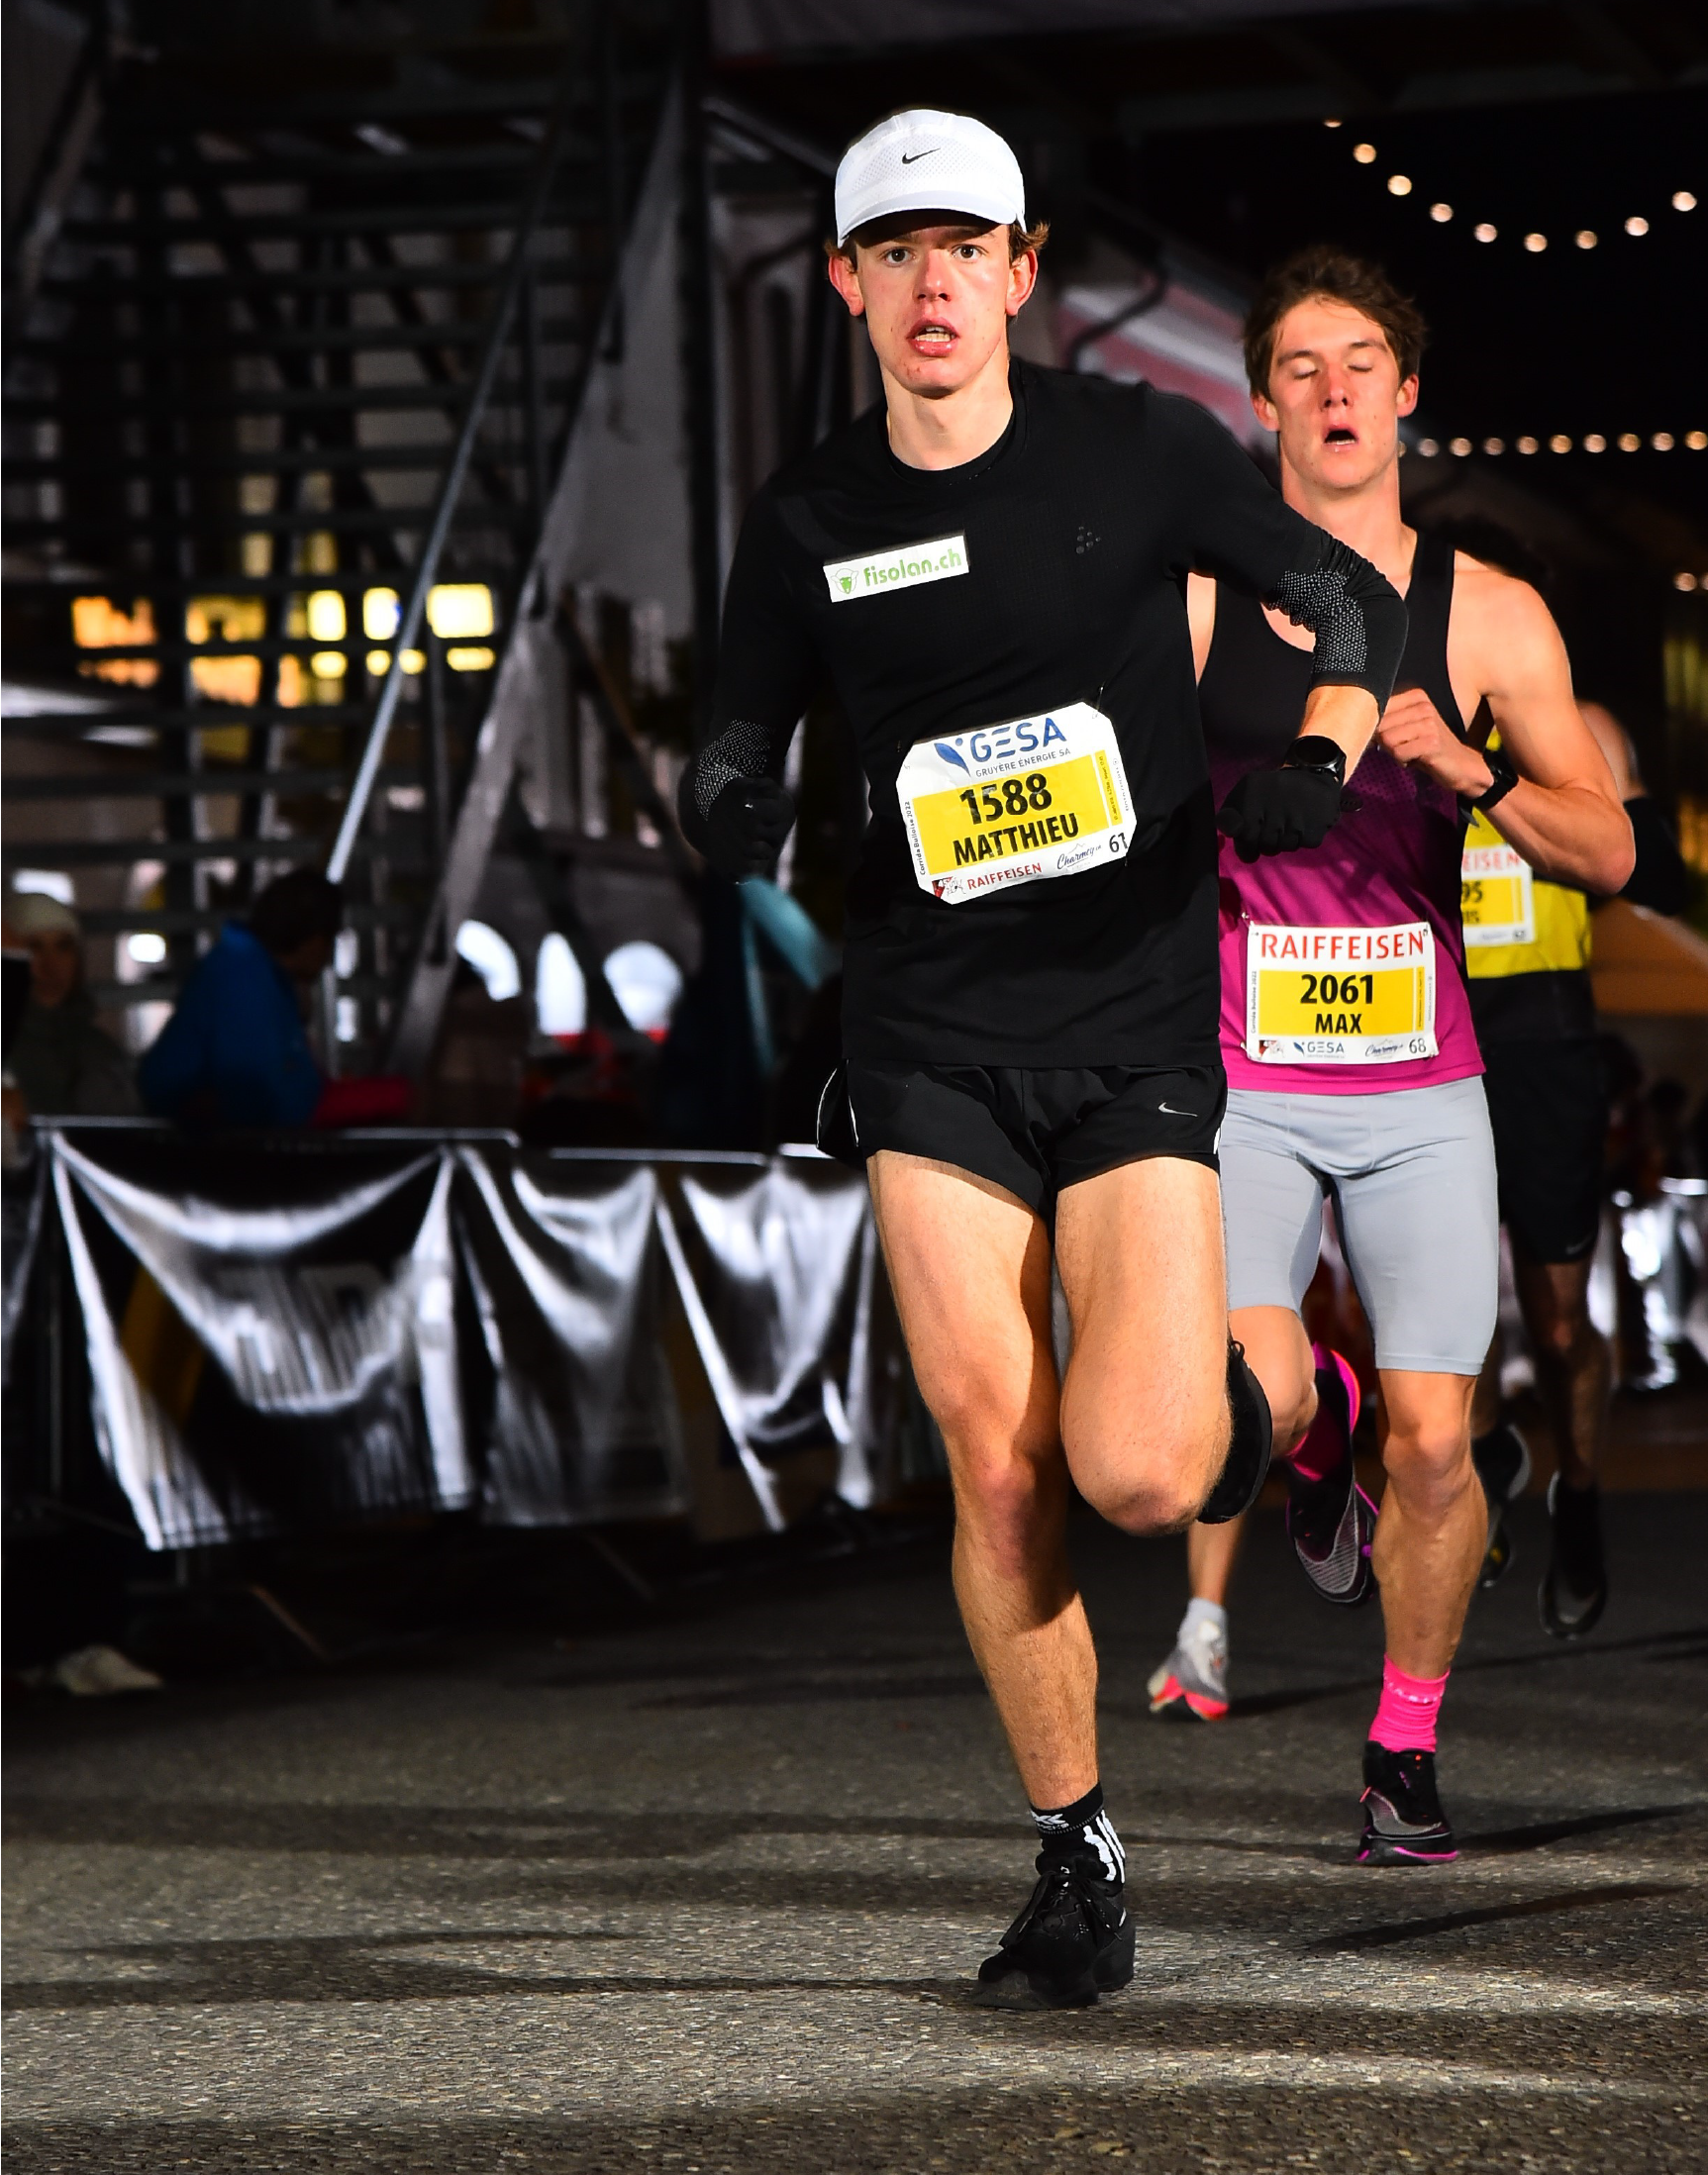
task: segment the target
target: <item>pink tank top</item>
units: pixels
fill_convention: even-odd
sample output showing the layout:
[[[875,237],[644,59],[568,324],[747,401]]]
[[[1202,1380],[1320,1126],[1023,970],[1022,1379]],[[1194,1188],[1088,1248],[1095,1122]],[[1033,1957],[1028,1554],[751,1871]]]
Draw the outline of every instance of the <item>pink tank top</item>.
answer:
[[[1356,767],[1343,812],[1321,846],[1243,862],[1227,840],[1220,846],[1222,1050],[1231,1086],[1275,1094],[1363,1094],[1441,1084],[1482,1072],[1464,973],[1459,895],[1462,824],[1455,794],[1372,745]],[[1199,689],[1216,804],[1245,771],[1276,760],[1298,732],[1311,677],[1312,656],[1275,636],[1256,601],[1219,585],[1214,636]],[[1420,534],[1408,595],[1409,636],[1396,687],[1422,686],[1454,733],[1466,737],[1446,669],[1455,556],[1447,543]]]

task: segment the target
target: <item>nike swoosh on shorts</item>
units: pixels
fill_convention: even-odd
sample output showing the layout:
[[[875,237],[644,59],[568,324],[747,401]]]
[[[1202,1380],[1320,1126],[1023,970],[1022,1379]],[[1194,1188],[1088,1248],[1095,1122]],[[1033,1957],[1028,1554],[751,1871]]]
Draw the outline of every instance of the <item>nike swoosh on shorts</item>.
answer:
[[[1165,1114],[1195,1117],[1199,1114],[1175,1109],[1161,1101],[1157,1107],[1159,1111]]]

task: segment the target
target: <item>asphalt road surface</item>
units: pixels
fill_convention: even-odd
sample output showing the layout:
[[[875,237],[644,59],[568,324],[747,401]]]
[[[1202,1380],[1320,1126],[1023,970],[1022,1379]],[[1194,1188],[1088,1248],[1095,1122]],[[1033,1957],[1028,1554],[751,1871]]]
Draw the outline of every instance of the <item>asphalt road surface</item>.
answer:
[[[1443,1789],[1466,1848],[1453,1869],[1371,1870],[1354,1863],[1358,1756],[1380,1667],[1375,1612],[1347,1619],[1313,1602],[1271,1513],[1261,1514],[1235,1595],[1236,1715],[1210,1729],[1151,1723],[1143,1680],[1166,1646],[1183,1596],[1178,1543],[1133,1543],[1086,1525],[1077,1541],[1104,1655],[1104,1781],[1129,1852],[1139,1974],[1128,1992],[1069,2016],[990,2015],[965,2005],[966,1981],[1031,1885],[1024,1808],[953,1613],[940,1534],[596,1639],[447,1643],[385,1665],[22,1712],[8,1753],[6,2158],[9,2175],[50,2170],[393,2171],[791,2171],[1244,2170],[1685,2170],[1708,2165],[1703,1881],[1708,1832],[1708,1495],[1640,1495],[1609,1502],[1616,1595],[1599,1631],[1580,1647],[1550,1643],[1535,1618],[1543,1509],[1519,1506],[1517,1567],[1477,1608],[1445,1712]]]

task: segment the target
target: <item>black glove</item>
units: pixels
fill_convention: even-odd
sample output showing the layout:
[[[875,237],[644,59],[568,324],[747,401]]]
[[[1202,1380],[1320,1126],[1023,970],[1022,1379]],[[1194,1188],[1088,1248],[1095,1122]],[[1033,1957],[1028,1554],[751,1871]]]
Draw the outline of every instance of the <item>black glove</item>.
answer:
[[[720,791],[703,825],[704,852],[714,871],[733,880],[769,872],[795,820],[795,804],[790,794],[772,779],[762,776],[733,780]]]
[[[1341,810],[1345,753],[1325,737],[1313,736],[1296,741],[1278,769],[1251,771],[1236,782],[1218,814],[1218,829],[1234,841],[1242,861],[1254,862],[1262,854],[1319,846]]]

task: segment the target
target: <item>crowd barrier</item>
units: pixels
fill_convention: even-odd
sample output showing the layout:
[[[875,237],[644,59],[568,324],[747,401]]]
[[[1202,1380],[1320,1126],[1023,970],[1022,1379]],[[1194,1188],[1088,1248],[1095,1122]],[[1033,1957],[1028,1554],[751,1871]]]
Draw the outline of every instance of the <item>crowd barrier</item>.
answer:
[[[57,1373],[38,1345],[80,1335],[95,1451],[151,1549],[192,1547],[397,1513],[469,1512],[491,1525],[537,1526],[687,1513],[705,1537],[781,1526],[831,1490],[857,1507],[895,1493],[925,1445],[862,1180],[811,1149],[761,1155],[522,1149],[507,1134],[395,1132],[198,1142],[150,1124],[111,1122],[44,1128],[30,1171],[7,1175],[6,1376],[52,1375],[34,1419],[52,1467]],[[63,1470],[39,1484],[60,1493]]]
[[[102,1482],[115,1484],[149,1548],[181,1549],[399,1514],[467,1513],[496,1526],[542,1526],[686,1514],[705,1539],[781,1527],[831,1493],[864,1508],[941,1469],[941,1452],[912,1386],[862,1179],[809,1148],[758,1154],[524,1149],[506,1133],[374,1132],[196,1141],[148,1121],[91,1121],[40,1129],[30,1165],[6,1175],[4,1324],[8,1498],[77,1499],[74,1437],[84,1422]],[[1666,1179],[1654,1202],[1611,1204],[1591,1280],[1591,1303],[1634,1388],[1666,1387],[1687,1342],[1708,1360],[1708,1183]],[[1509,1389],[1529,1376],[1509,1274],[1503,1279]],[[1324,1299],[1353,1305],[1331,1226],[1325,1234]]]

